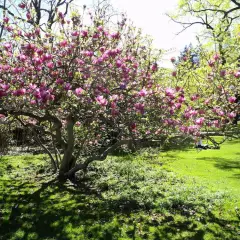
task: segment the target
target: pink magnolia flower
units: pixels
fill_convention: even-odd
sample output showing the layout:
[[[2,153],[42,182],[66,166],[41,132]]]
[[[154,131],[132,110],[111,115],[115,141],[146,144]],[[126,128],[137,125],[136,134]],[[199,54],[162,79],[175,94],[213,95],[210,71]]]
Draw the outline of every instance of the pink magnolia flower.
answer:
[[[30,104],[32,105],[36,105],[37,101],[36,103],[36,100],[30,100]]]
[[[198,96],[200,95],[196,94],[190,97],[191,101],[194,101],[198,99],[200,97]]]
[[[234,72],[234,76],[237,78],[239,78],[240,76],[240,71],[239,71],[235,73]]]
[[[182,90],[182,88],[178,86],[174,89],[178,92]]]
[[[180,109],[182,105],[180,104],[182,103],[176,103],[175,105],[176,109]]]
[[[5,91],[7,91],[10,87],[10,85],[8,84],[0,84],[0,87]]]
[[[76,59],[77,62],[79,66],[83,66],[84,65],[84,61],[81,59]]]
[[[215,62],[216,61],[220,59],[220,55],[219,54],[215,54],[213,58],[214,58]]]
[[[32,18],[30,12],[27,12],[26,16],[29,21],[31,18]]]
[[[58,12],[58,15],[60,19],[64,19],[64,14],[62,12]]]
[[[81,36],[84,38],[88,36],[88,31],[84,30],[81,31]]]
[[[178,99],[179,104],[180,103],[183,103],[185,100],[186,99],[182,96],[181,95]]]
[[[70,83],[66,83],[64,87],[65,90],[67,91],[72,89],[72,87]]]
[[[85,51],[84,50],[83,55],[89,57],[91,57],[95,54],[91,51]]]
[[[12,44],[10,43],[4,43],[3,45],[6,50],[10,50],[12,48]]]
[[[118,101],[119,100],[119,96],[115,94],[111,96],[110,95],[110,100],[113,101]]]
[[[78,127],[82,124],[78,121],[76,123],[77,128]]]
[[[176,60],[176,58],[175,57],[171,57],[171,59],[170,59],[173,64]]]
[[[117,60],[116,63],[116,67],[119,68],[122,66],[122,61],[121,60]]]
[[[19,55],[18,58],[19,60],[24,62],[25,60],[26,62],[27,57],[23,54]]]
[[[36,51],[39,56],[43,55],[44,52],[43,49],[37,49],[37,51]]]
[[[232,96],[228,98],[228,101],[231,103],[235,103],[236,101],[236,97]]]
[[[192,125],[188,127],[188,132],[191,134],[197,134],[195,133],[199,130],[199,126],[197,125]]]
[[[103,88],[103,92],[107,94],[110,94],[110,90],[107,88]]]
[[[49,62],[45,65],[50,69],[53,69],[54,67],[54,63],[53,62]]]
[[[134,130],[135,130],[137,125],[135,124],[137,123],[132,123],[131,125],[131,129]]]
[[[111,102],[111,108],[114,109],[118,106],[117,105],[115,102]]]
[[[199,118],[195,120],[195,124],[198,125],[202,126],[204,122],[205,118],[204,117],[200,117],[202,118]]]
[[[166,96],[168,96],[173,97],[175,92],[174,89],[170,88],[166,88],[165,92]]]
[[[84,91],[80,86],[79,88],[77,88],[75,89],[75,93],[77,96],[81,96]]]
[[[232,119],[236,117],[236,113],[235,112],[231,112],[227,114],[230,119]]]
[[[203,102],[207,105],[210,103],[210,99],[207,99]]]
[[[184,126],[180,126],[179,130],[184,133],[187,133],[188,131],[188,127]]]
[[[64,80],[59,78],[57,79],[56,80],[56,84],[61,85],[64,83]]]
[[[106,48],[104,47],[100,47],[99,49],[101,53],[105,52]]]
[[[119,32],[115,33],[110,34],[110,37],[113,39],[119,39],[120,37],[120,36]]]
[[[49,61],[52,60],[52,55],[47,53],[45,54],[44,54],[42,58],[44,62],[45,61]]]
[[[12,92],[13,95],[16,96],[21,96],[25,94],[26,93],[26,89],[22,88],[24,89],[19,89]]]
[[[22,9],[24,9],[26,6],[26,4],[22,2],[22,4],[21,2],[18,6]]]
[[[171,108],[169,111],[170,114],[173,115],[175,113],[174,108]]]
[[[139,96],[144,97],[148,94],[148,93],[144,87],[138,94]]]
[[[198,112],[199,111],[194,110],[190,110],[189,112],[191,116],[197,116]]]
[[[11,26],[6,26],[6,30],[9,32],[12,32],[13,31],[13,27]]]
[[[42,102],[46,102],[51,99],[51,95],[49,91],[47,90],[41,90],[40,93],[40,97],[42,101]]]
[[[215,62],[211,60],[208,62],[208,64],[211,68],[212,67],[214,66]]]
[[[102,96],[98,96],[96,99],[97,103],[102,106],[106,106],[108,103],[107,99],[106,99]]]
[[[99,33],[94,33],[92,36],[92,38],[96,40],[97,39],[101,36],[100,35]]]
[[[214,120],[212,123],[212,127],[213,126],[217,128],[221,127],[220,126],[220,122],[218,120]]]
[[[218,110],[218,115],[222,117],[226,114],[221,110],[219,112]]]
[[[151,68],[153,72],[157,71],[158,69],[158,64],[156,63],[154,63]]]
[[[198,110],[198,113],[201,115],[205,114],[205,111],[203,109],[199,109],[201,110]]]
[[[226,76],[226,70],[221,70],[220,73],[221,78],[222,77]]]
[[[103,26],[98,26],[97,29],[98,31],[102,32],[103,30]]]
[[[175,71],[173,71],[172,74],[173,77],[176,77],[177,76],[177,72]]]
[[[75,31],[71,33],[72,39],[76,39],[80,34],[80,32],[79,31]]]
[[[33,59],[34,63],[37,65],[41,65],[42,63],[42,59],[38,57],[37,57]]]
[[[38,35],[40,35],[40,28],[36,28],[35,30],[35,34]]]
[[[136,110],[142,114],[144,113],[144,104],[140,103],[136,103],[134,106]]]
[[[3,20],[4,23],[8,23],[9,22],[9,18],[8,17],[4,17]]]
[[[119,115],[119,111],[115,109],[111,109],[111,115],[114,117],[118,115]]]
[[[66,47],[68,44],[67,40],[64,40],[62,41],[58,44],[62,47]]]
[[[134,64],[133,62],[133,68],[136,69],[140,66],[139,65],[136,61]]]

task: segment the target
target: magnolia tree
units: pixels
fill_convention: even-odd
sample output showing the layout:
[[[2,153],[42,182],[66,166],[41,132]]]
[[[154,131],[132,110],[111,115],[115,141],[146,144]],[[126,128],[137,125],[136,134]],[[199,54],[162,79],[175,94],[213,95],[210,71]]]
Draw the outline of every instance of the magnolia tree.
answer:
[[[159,139],[177,134],[192,135],[196,136],[200,135],[203,127],[207,124],[208,113],[206,109],[207,104],[211,102],[211,109],[218,99],[225,98],[227,103],[231,103],[221,117],[231,121],[235,115],[235,109],[231,110],[234,100],[233,92],[225,93],[225,88],[220,87],[213,81],[199,81],[199,90],[193,85],[187,85],[187,79],[190,74],[197,74],[205,80],[212,68],[193,71],[186,65],[172,75],[169,83],[163,78],[162,71],[158,71],[159,52],[152,49],[148,40],[135,28],[127,25],[124,15],[115,26],[104,11],[97,11],[97,14],[89,13],[86,26],[83,22],[83,17],[76,14],[69,20],[61,12],[57,12],[59,27],[59,31],[43,33],[37,26],[27,29],[15,24],[5,22],[5,27],[8,32],[8,40],[1,44],[0,85],[0,93],[1,103],[0,110],[1,118],[12,117],[24,126],[32,129],[36,139],[50,157],[55,170],[59,172],[60,177],[66,178],[71,177],[79,170],[85,171],[91,162],[105,160],[108,154],[125,144],[132,148],[139,139]],[[210,122],[216,126],[224,121],[219,122],[215,118]],[[209,98],[204,99],[203,89],[207,89]],[[44,140],[45,136],[52,143],[47,145]],[[217,108],[214,116],[218,114],[221,109]],[[216,66],[219,60],[215,58]],[[189,92],[196,93],[189,96]],[[201,103],[197,109],[197,103]]]
[[[158,56],[151,48],[148,41],[142,37],[140,32],[134,28],[126,25],[126,20],[124,16],[115,27],[101,16],[90,13],[88,25],[83,25],[81,16],[74,15],[71,20],[65,19],[62,13],[58,11],[59,32],[54,34],[49,32],[45,35],[38,27],[23,29],[16,25],[5,22],[6,28],[9,32],[8,41],[1,44],[0,87],[1,109],[1,117],[12,116],[24,126],[32,129],[38,142],[45,150],[51,158],[55,170],[59,169],[60,177],[70,177],[80,170],[85,170],[90,163],[96,160],[104,160],[108,154],[123,144],[134,144],[137,139],[144,138],[176,131],[177,126],[180,122],[174,112],[180,109],[184,94],[180,88],[173,94],[171,89],[163,89],[154,76],[158,68],[157,64]],[[44,136],[48,136],[52,141],[51,149],[40,140]],[[173,127],[167,127],[169,121],[174,122]]]
[[[223,135],[231,137],[235,136],[239,138],[239,127],[237,124],[239,116],[239,101],[240,85],[239,83],[240,73],[238,69],[238,60],[226,62],[221,58],[219,53],[213,52],[203,48],[202,46],[195,50],[199,53],[197,64],[193,64],[191,54],[185,54],[183,61],[177,62],[175,58],[170,58],[176,69],[172,73],[174,79],[170,84],[184,87],[185,91],[185,109],[182,108],[182,114],[186,121],[180,130],[184,132],[188,131],[190,119],[195,119],[195,128],[197,129],[201,128],[201,134],[208,135]],[[232,51],[230,47],[228,51]],[[236,41],[236,46],[239,44]]]

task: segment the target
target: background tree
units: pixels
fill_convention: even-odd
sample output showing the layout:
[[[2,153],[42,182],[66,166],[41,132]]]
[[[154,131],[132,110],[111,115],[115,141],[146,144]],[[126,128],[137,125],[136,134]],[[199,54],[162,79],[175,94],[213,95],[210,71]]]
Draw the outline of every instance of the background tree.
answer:
[[[201,126],[201,134],[208,135],[224,135],[230,137],[235,137],[239,138],[239,127],[237,123],[239,108],[237,97],[237,93],[239,93],[239,76],[237,68],[237,61],[234,63],[228,63],[223,64],[220,55],[213,53],[207,49],[202,47],[197,47],[197,51],[199,52],[199,63],[197,68],[193,66],[191,57],[183,61],[174,63],[175,67],[172,78],[171,85],[180,87],[185,90],[185,111],[182,113],[187,119],[192,118],[196,119],[195,123]],[[190,121],[186,121],[187,126]]]
[[[232,37],[232,31],[239,22],[240,12],[240,2],[233,0],[223,0],[225,1],[213,0],[209,1],[205,0],[188,1],[184,0],[180,0],[178,4],[178,8],[176,13],[168,15],[173,21],[182,25],[183,27],[183,31],[195,25],[201,25],[205,28],[204,34],[204,38],[208,35],[208,41],[214,41],[218,45],[216,50],[220,53],[222,60],[222,64],[226,63],[226,53],[226,38],[228,39]],[[205,41],[201,41],[202,43]]]
[[[16,1],[2,0],[0,3],[0,7],[2,14],[0,15],[1,19],[1,23],[0,40],[4,34],[4,30],[9,22],[17,22],[26,28],[27,28],[27,25],[31,25],[35,27],[35,28],[39,28],[43,31],[47,31],[51,29],[59,17],[63,17],[67,15],[71,4],[74,0],[38,0],[24,1],[26,0],[20,1]]]

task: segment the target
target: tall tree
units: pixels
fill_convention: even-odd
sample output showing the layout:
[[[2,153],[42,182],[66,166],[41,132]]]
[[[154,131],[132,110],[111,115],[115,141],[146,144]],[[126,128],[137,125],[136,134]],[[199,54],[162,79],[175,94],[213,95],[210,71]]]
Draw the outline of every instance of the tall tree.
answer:
[[[205,29],[205,36],[207,35],[209,40],[212,39],[217,43],[217,49],[220,53],[222,57],[223,64],[226,63],[226,53],[224,43],[226,38],[232,37],[232,30],[234,29],[235,25],[239,23],[240,15],[240,4],[238,1],[234,0],[179,0],[178,4],[178,8],[174,14],[167,15],[175,22],[181,24],[183,28],[182,31],[183,31],[195,25],[202,25]]]
[[[8,22],[14,22],[18,21],[19,24],[29,24],[35,27],[39,27],[42,31],[46,31],[52,28],[54,23],[56,22],[59,17],[66,16],[69,11],[70,4],[75,0],[35,0],[27,1],[23,0],[19,2],[18,0],[14,1],[6,0],[2,0],[0,3],[0,8],[2,12],[1,18],[2,18],[1,24],[0,39],[1,39],[4,33],[4,29]]]

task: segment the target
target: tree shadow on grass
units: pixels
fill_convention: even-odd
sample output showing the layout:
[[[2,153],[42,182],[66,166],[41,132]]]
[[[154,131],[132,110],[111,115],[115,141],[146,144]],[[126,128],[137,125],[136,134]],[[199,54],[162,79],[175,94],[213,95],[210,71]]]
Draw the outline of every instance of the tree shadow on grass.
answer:
[[[218,157],[210,157],[212,158],[207,157],[204,157],[200,158],[196,158],[196,160],[201,160],[215,162],[214,165],[217,169],[218,168],[222,170],[225,170],[230,171],[236,169],[240,169],[240,160],[230,160],[226,158]]]
[[[240,173],[238,174],[233,174],[232,178],[235,178],[240,179]]]
[[[137,200],[131,197],[127,198],[109,199],[104,198],[102,193],[108,190],[96,189],[89,180],[83,181],[75,185],[69,182],[64,184],[60,183],[54,179],[44,183],[38,188],[31,183],[18,181],[12,179],[5,183],[6,190],[0,203],[3,204],[9,204],[9,216],[2,216],[0,227],[0,239],[55,239],[59,240],[78,239],[85,239],[108,240],[119,239],[123,233],[130,239],[135,239],[140,236],[143,239],[155,239],[171,239],[172,236],[178,235],[187,231],[190,234],[188,239],[203,239],[206,231],[210,232],[215,237],[219,237],[218,231],[210,228],[205,231],[199,228],[198,224],[194,223],[194,215],[192,215],[185,209],[195,209],[194,205],[186,205],[177,204],[168,209],[170,214],[158,213],[153,213],[154,208],[154,204],[149,206],[139,204]],[[226,226],[237,223],[233,221],[227,222],[215,216],[209,210],[209,214],[205,216],[200,212],[194,214],[199,215],[203,224],[212,223],[221,227],[223,231],[230,232],[235,231]],[[180,221],[174,218],[176,213],[181,215],[184,219]],[[8,188],[19,191],[17,195]],[[31,194],[30,188],[34,188]],[[165,197],[161,193],[159,197]],[[232,240],[236,239],[233,234]]]

